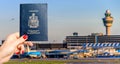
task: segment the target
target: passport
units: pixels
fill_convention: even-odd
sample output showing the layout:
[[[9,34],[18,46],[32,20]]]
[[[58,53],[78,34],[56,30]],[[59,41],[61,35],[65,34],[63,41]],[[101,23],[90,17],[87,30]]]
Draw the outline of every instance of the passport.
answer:
[[[24,34],[28,35],[28,37],[27,41],[47,41],[48,40],[48,36],[47,21],[47,3],[41,3],[39,4],[20,4],[20,36],[24,35]]]

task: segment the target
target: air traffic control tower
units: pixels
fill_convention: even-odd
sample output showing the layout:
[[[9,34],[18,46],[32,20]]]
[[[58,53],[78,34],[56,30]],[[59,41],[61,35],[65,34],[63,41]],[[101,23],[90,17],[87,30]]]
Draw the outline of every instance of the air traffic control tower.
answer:
[[[110,35],[111,33],[111,29],[110,29],[112,25],[113,21],[113,17],[111,17],[111,14],[109,10],[106,10],[105,15],[105,17],[103,19],[104,26],[106,27],[106,35]]]

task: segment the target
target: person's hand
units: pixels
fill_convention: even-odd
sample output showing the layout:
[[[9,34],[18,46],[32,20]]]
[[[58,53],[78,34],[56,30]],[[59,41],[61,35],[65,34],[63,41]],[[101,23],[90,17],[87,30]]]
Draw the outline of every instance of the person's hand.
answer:
[[[21,54],[24,52],[24,44],[31,46],[32,46],[34,45],[30,42],[24,42],[27,40],[28,36],[26,35],[22,35],[24,36],[19,37],[19,32],[11,34],[10,34],[6,39],[3,44],[0,48],[0,64],[8,61],[14,53]]]

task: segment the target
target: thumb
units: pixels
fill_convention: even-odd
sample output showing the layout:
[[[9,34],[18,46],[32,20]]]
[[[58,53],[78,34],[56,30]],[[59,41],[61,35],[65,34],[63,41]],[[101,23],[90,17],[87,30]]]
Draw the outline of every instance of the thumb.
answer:
[[[24,42],[28,39],[28,35],[24,35],[22,36],[18,39],[16,41],[17,46],[18,44],[22,44]]]

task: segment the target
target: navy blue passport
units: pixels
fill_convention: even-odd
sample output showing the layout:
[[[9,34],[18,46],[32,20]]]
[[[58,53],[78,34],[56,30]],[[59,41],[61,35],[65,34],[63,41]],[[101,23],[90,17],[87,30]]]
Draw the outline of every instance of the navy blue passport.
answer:
[[[24,35],[25,34],[29,35],[28,36],[27,42],[28,41],[47,41],[48,40],[48,36],[47,21],[47,4],[45,3],[41,4],[20,4],[20,36]]]

